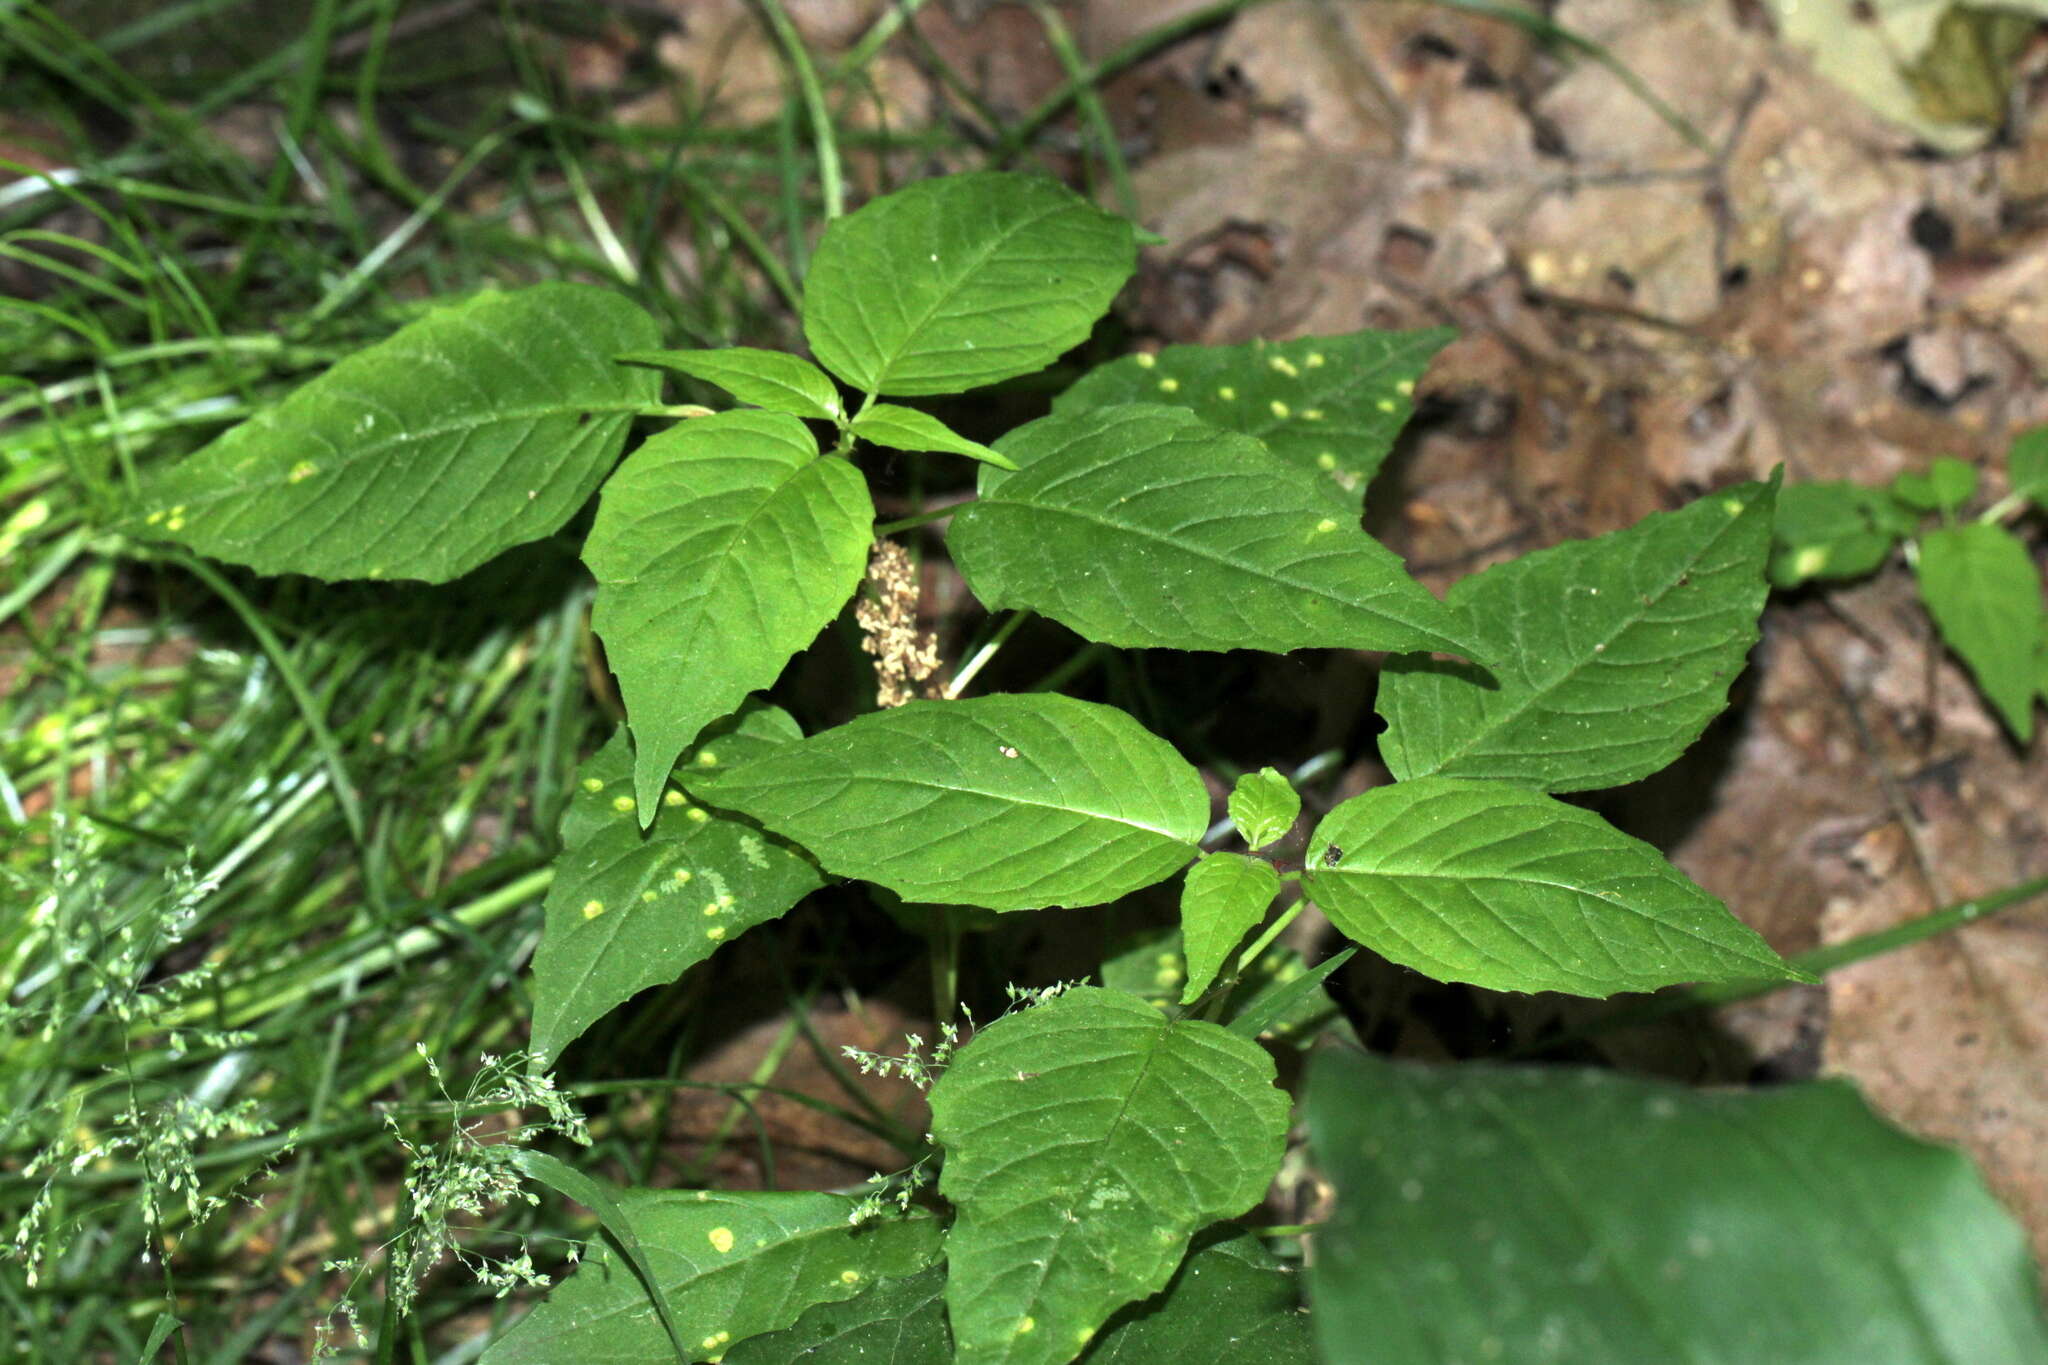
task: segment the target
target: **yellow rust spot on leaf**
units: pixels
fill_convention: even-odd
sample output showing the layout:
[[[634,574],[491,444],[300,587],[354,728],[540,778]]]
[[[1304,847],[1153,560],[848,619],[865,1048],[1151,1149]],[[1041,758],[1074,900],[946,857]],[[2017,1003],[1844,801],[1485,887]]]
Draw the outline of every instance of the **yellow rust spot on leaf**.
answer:
[[[706,823],[710,818],[708,812],[699,807],[690,807],[686,813],[687,818],[696,823]]]
[[[1327,533],[1335,531],[1339,524],[1333,519],[1325,518],[1318,522],[1316,529],[1317,533]]]
[[[604,783],[600,778],[590,777],[583,780],[582,784],[586,791],[593,793],[599,792],[603,789]]]
[[[685,804],[687,800],[686,796],[679,790],[671,789],[664,793],[663,800],[664,805],[671,808],[680,806]]]
[[[706,930],[705,937],[714,942],[724,940],[727,932],[723,925],[715,925]]]
[[[1179,391],[1180,385],[1179,380],[1170,377],[1160,379],[1158,387],[1162,392],[1171,394]]]
[[[1217,396],[1224,401],[1232,401],[1236,399],[1237,395],[1236,390],[1231,386],[1220,386],[1217,392]]]
[[[704,767],[716,767],[719,761],[715,752],[707,749],[699,752],[695,760],[698,765]]]
[[[629,795],[620,795],[613,799],[612,806],[615,811],[621,813],[631,813],[635,806],[634,798]]]
[[[710,1230],[706,1236],[710,1244],[720,1254],[729,1254],[735,1243],[734,1232],[728,1227],[720,1226]]]
[[[1284,420],[1291,415],[1291,410],[1287,404],[1279,400],[1272,400],[1269,404],[1269,409],[1275,418]]]
[[[582,908],[583,917],[587,920],[594,919],[604,913],[606,906],[599,900],[593,899],[586,902]]]
[[[1153,368],[1157,363],[1156,356],[1147,352],[1139,352],[1134,358],[1135,362],[1140,368],[1149,369]]]
[[[300,461],[292,467],[288,475],[288,482],[296,484],[319,473],[318,468],[312,461]]]
[[[1298,377],[1300,370],[1289,360],[1283,356],[1275,355],[1269,359],[1269,364],[1272,369],[1290,378]]]

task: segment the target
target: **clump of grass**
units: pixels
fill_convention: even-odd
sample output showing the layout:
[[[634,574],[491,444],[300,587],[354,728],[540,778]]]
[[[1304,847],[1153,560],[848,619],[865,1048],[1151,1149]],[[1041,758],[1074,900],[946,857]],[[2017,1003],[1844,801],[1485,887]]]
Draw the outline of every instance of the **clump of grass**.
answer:
[[[627,126],[558,79],[541,22],[590,23],[574,6],[502,10],[337,0],[285,11],[257,0],[195,0],[169,9],[104,2],[89,34],[43,3],[0,6],[0,88],[39,160],[0,171],[0,652],[0,1355],[31,1360],[242,1360],[269,1338],[382,1359],[471,1338],[592,1233],[557,1206],[525,1199],[477,1115],[524,1112],[523,1140],[592,1141],[595,1163],[641,1181],[663,1160],[664,1106],[637,1097],[674,1088],[701,1021],[675,1004],[627,1021],[619,1036],[656,1074],[577,1088],[595,1107],[588,1125],[524,1062],[522,965],[537,940],[555,821],[578,759],[613,721],[587,623],[591,584],[564,546],[543,542],[442,589],[256,580],[126,541],[111,529],[137,483],[435,299],[484,286],[570,276],[629,292],[665,322],[673,345],[787,344],[807,245],[842,155],[1014,159],[1024,147],[942,62],[934,75],[964,103],[960,129],[855,131],[834,124],[863,95],[864,65],[903,29],[898,9],[836,64],[809,59],[776,5],[766,7],[795,75],[785,115],[756,129],[711,125],[685,90],[672,127]],[[795,1095],[922,1158],[922,1144],[855,1093],[859,1114]],[[774,1078],[770,1067],[730,1095],[729,1136]],[[1101,76],[1075,67],[1075,84],[1031,117],[1034,133]],[[765,932],[798,1024],[825,965],[802,990]],[[908,1199],[930,1176],[920,1163],[888,1195]],[[254,115],[261,155],[234,139]]]

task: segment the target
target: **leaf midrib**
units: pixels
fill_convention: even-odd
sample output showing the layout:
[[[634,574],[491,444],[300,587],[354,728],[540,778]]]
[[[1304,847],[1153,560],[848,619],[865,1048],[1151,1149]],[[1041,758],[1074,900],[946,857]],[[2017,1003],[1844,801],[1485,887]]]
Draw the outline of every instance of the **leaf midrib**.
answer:
[[[856,781],[866,784],[948,792],[963,796],[977,796],[1015,806],[1046,810],[1081,816],[1139,831],[1158,835],[1173,843],[1193,849],[1195,845],[1188,839],[1165,828],[1139,820],[1080,806],[1065,805],[966,786],[955,786],[928,780],[880,774],[861,773],[841,780],[844,787]],[[777,781],[776,786],[809,785],[819,780],[814,776]],[[718,795],[718,784],[714,781],[700,784],[713,796]],[[731,778],[736,782],[740,780],[741,773],[736,771]]]
[[[1266,568],[1247,564],[1201,546],[1141,526],[1115,521],[1083,509],[1044,502],[1030,502],[1014,497],[990,497],[982,500],[983,505],[1010,506],[1032,512],[1057,514],[1154,542],[1232,570],[1244,572],[1281,587],[1296,590],[1353,612],[1365,612],[1422,635],[1436,637],[1440,648],[1464,657],[1465,649],[1441,633],[1314,585],[1289,578]],[[1378,597],[1398,596],[1398,584],[1380,590]]]

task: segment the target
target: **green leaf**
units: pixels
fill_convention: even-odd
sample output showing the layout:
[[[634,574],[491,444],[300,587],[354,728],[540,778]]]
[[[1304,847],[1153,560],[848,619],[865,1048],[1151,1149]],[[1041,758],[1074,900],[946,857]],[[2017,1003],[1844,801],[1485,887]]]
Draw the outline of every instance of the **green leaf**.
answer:
[[[1764,571],[1772,527],[1772,486],[1751,484],[1700,499],[1677,512],[1653,515],[1623,531],[1530,554],[1457,582],[1447,597],[1473,650],[1494,663],[1491,677],[1469,666],[1414,659],[1392,661],[1382,676],[1378,706],[1389,727],[1381,739],[1381,754],[1398,780],[1434,774],[1501,779],[1541,790],[1574,791],[1621,785],[1658,771],[1683,752],[1726,705],[1729,686],[1743,668],[1767,592]]]
[[[936,418],[921,411],[895,404],[881,403],[870,407],[853,422],[851,428],[855,434],[878,445],[904,451],[937,451],[963,455],[1006,469],[1015,467],[1007,458],[992,448],[957,435]]]
[[[2039,506],[2048,506],[2048,425],[2026,430],[2016,438],[2009,449],[2007,468],[2008,480],[2012,491]]]
[[[690,790],[705,801],[743,812],[808,849],[833,873],[880,883],[911,901],[964,904],[999,910],[1098,904],[1170,876],[1194,856],[1207,822],[1208,798],[1198,773],[1170,747],[1114,708],[1047,693],[910,704],[868,715],[728,770],[689,776]]]
[[[1323,482],[1274,458],[1252,438],[1213,428],[1190,412],[1156,405],[1131,405],[1048,417],[1011,432],[998,446],[1021,467],[1015,474],[983,468],[980,498],[955,517],[948,539],[954,558],[978,598],[989,608],[1026,608],[1058,620],[1089,639],[1120,646],[1210,650],[1326,647],[1463,652],[1452,613],[1409,576],[1397,557],[1359,529],[1356,511]]]
[[[1227,803],[1228,814],[1236,830],[1250,849],[1262,849],[1277,841],[1289,832],[1299,815],[1301,806],[1300,797],[1287,779],[1271,766],[1252,773],[1243,774],[1236,781]]]
[[[1196,1239],[1197,1245],[1160,1295],[1127,1306],[1111,1318],[1081,1358],[1085,1365],[1226,1365],[1307,1365],[1311,1361],[1308,1320],[1300,1308],[1296,1275],[1280,1265],[1254,1235],[1221,1227]],[[787,1331],[749,1340],[727,1353],[724,1365],[953,1365],[953,1341],[945,1319],[945,1272],[937,1266],[908,1278],[881,1281],[851,1302],[815,1306]]]
[[[825,367],[862,391],[898,395],[950,394],[1041,369],[1085,338],[1135,267],[1132,224],[1103,212],[1050,179],[998,172],[979,172],[925,180],[872,202],[828,226],[811,263],[805,286],[804,328],[813,352]]]
[[[1903,536],[1915,529],[1916,519],[1901,512],[1896,502],[1882,491],[1844,482],[1817,482],[1786,486],[1778,494],[1770,569],[1771,583],[1780,588],[1790,588],[1812,579],[1849,579],[1872,572],[1886,560]]]
[[[1186,873],[1180,906],[1181,922],[1188,977],[1180,1002],[1188,1005],[1211,986],[1228,955],[1261,920],[1279,891],[1280,879],[1273,865],[1263,860],[1233,853],[1207,854]]]
[[[1623,834],[1589,811],[1504,783],[1429,776],[1375,789],[1336,807],[1318,826],[1310,842],[1304,884],[1307,893],[1345,935],[1394,961],[1440,980],[1466,982],[1496,990],[1603,996],[1685,982],[1769,978],[1801,980],[1758,936],[1648,845]]]
[[[1457,335],[1451,328],[1411,331],[1370,331],[1281,342],[1257,341],[1237,346],[1171,345],[1156,355],[1132,354],[1092,370],[1054,401],[1054,413],[1076,415],[1089,409],[1131,403],[1161,403],[1188,408],[1213,425],[1259,438],[1278,457],[1337,486],[1355,509],[1412,413],[1414,385],[1435,355]]]
[[[541,1183],[590,1209],[636,1276],[679,1362],[688,1362],[694,1353],[685,1341],[660,1281],[640,1244],[633,1222],[614,1196],[613,1187],[582,1172],[548,1154],[536,1150],[512,1146],[505,1159],[528,1178]]]
[[[1297,959],[1272,982],[1260,988],[1227,1025],[1230,1031],[1246,1038],[1259,1038],[1270,1032],[1283,1034],[1300,1027],[1332,1005],[1322,987],[1324,982],[1358,953],[1357,947],[1346,947],[1311,969],[1303,967]]]
[[[1302,1311],[1296,1275],[1282,1266],[1255,1236],[1240,1229],[1219,1228],[1196,1238],[1196,1245],[1161,1295],[1128,1306],[1112,1318],[1082,1360],[1085,1365],[1308,1365],[1314,1360],[1307,1315]]]
[[[634,816],[631,752],[624,727],[578,771],[578,785],[561,825],[563,848],[545,904],[545,929],[532,963],[534,1012],[531,1046],[545,1066],[603,1014],[644,988],[667,983],[752,927],[778,917],[823,882],[814,868],[780,841],[738,820],[691,805],[677,787],[667,788],[653,826],[643,832]],[[714,725],[685,765],[699,770],[737,761],[801,737],[793,721],[777,709],[762,707],[745,710],[736,725]]]
[[[787,353],[746,347],[703,350],[635,351],[618,355],[618,361],[659,367],[683,373],[723,388],[743,403],[804,418],[838,421],[844,412],[838,389],[830,377],[809,361]]]
[[[788,1327],[813,1304],[849,1299],[878,1278],[911,1274],[931,1263],[937,1253],[937,1222],[922,1218],[849,1226],[854,1199],[819,1193],[730,1193],[614,1189],[612,1202],[629,1223],[686,1344],[710,1357],[721,1354],[730,1343]],[[643,1365],[672,1355],[648,1292],[633,1271],[602,1246],[482,1356],[482,1365]]]
[[[2044,636],[2041,579],[2025,546],[2009,532],[1994,524],[1974,523],[1932,530],[1920,538],[1916,568],[1922,595],[1945,643],[1968,665],[1979,687],[2021,744],[2032,738],[2036,658]]]
[[[803,422],[788,414],[734,411],[682,423],[651,439],[632,455],[606,485],[583,556],[599,583],[592,621],[619,681],[636,748],[635,782],[640,820],[646,826],[676,756],[707,723],[734,710],[749,692],[772,684],[790,657],[809,643],[850,598],[864,574],[874,512],[863,476],[844,460],[823,459]]]
[[[1318,1234],[1310,1284],[1317,1340],[1328,1365],[1446,1365],[1484,1361],[1622,1365],[1683,1361],[1734,1365],[2026,1365],[2048,1359],[2048,1336],[2022,1234],[1961,1155],[1912,1140],[1874,1118],[1849,1086],[1831,1082],[1750,1092],[1696,1091],[1601,1071],[1463,1065],[1425,1068],[1331,1049],[1311,1069],[1307,1113],[1316,1161],[1337,1187],[1336,1213]]]
[[[635,413],[658,399],[659,377],[614,364],[615,353],[659,341],[654,322],[629,299],[589,286],[552,282],[510,292],[489,292],[434,310],[384,340],[357,352],[149,482],[140,498],[147,511],[130,529],[144,536],[173,538],[207,555],[270,573],[300,573],[326,579],[455,579],[512,546],[550,535],[583,505],[618,456]]]
[[[791,1328],[738,1344],[724,1356],[724,1365],[953,1365],[952,1339],[945,1319],[945,1269],[935,1266],[912,1276],[879,1281],[849,1302],[820,1304],[807,1310]]]
[[[1201,1020],[1170,1021],[1153,1006],[1125,995],[1083,986],[986,1027],[959,1051],[931,1093],[932,1133],[948,1153],[939,1188],[958,1212],[947,1242],[949,1311],[961,1365],[1055,1365],[1072,1359],[1117,1308],[1167,1284],[1194,1230],[1256,1204],[1279,1165],[1288,1113],[1287,1096],[1273,1086],[1274,1064],[1258,1045]]]
[[[1891,486],[1892,496],[1905,505],[1921,512],[1952,512],[1964,505],[1975,492],[1978,482],[1978,474],[1975,468],[1964,461],[1945,456],[1936,458],[1926,473],[1907,472],[1897,476]]]

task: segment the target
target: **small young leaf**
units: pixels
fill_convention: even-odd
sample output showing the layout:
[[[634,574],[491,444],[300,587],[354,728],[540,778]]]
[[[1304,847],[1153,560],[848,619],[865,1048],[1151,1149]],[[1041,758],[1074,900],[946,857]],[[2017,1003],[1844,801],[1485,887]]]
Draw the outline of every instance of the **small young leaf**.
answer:
[[[580,284],[550,283],[508,292],[489,292],[439,308],[335,366],[152,480],[143,490],[137,534],[175,539],[204,554],[270,573],[298,573],[326,579],[454,579],[510,547],[553,534],[582,506],[617,457],[635,413],[658,399],[659,376],[614,364],[617,352],[658,342],[655,324],[637,305],[620,295]]]
[[[790,657],[813,639],[853,594],[865,570],[874,512],[865,481],[845,460],[821,458],[803,422],[785,413],[734,411],[682,423],[645,442],[607,483],[583,556],[599,583],[592,621],[619,681],[636,749],[635,782],[640,822],[648,825],[675,757],[708,722],[733,711],[749,692],[772,684]]]
[[[1256,772],[1243,774],[1236,781],[1227,803],[1228,814],[1236,830],[1250,849],[1262,849],[1282,838],[1292,827],[1300,813],[1300,797],[1287,779],[1274,768],[1266,767]]]
[[[1978,474],[1975,468],[1964,461],[1945,456],[1936,458],[1926,473],[1909,472],[1898,475],[1891,485],[1892,496],[1904,505],[1922,512],[1952,512],[1963,506],[1975,492],[1978,482]]]
[[[1169,346],[1156,355],[1129,355],[1094,369],[1054,401],[1054,413],[1076,414],[1092,408],[1133,403],[1161,403],[1189,408],[1211,424],[1258,438],[1278,457],[1341,488],[1355,510],[1412,413],[1414,385],[1433,358],[1457,334],[1449,328],[1414,331],[1367,331],[1283,342],[1255,341],[1241,346]]]
[[[1074,1358],[1116,1309],[1166,1286],[1194,1231],[1245,1210],[1263,1195],[1280,1159],[1288,1112],[1287,1096],[1273,1086],[1273,1062],[1256,1044],[1201,1020],[1170,1021],[1157,1008],[1129,996],[1085,986],[991,1024],[959,1051],[931,1093],[932,1133],[948,1153],[939,1188],[959,1213],[947,1240],[949,1312],[961,1365],[1059,1365]]]
[[[856,435],[882,446],[904,451],[937,451],[963,455],[1006,469],[1016,468],[1007,458],[992,448],[959,436],[934,417],[921,411],[895,404],[881,403],[872,406],[854,421],[851,428]]]
[[[1030,608],[1104,644],[1196,650],[1336,648],[1463,651],[1453,613],[1408,575],[1398,557],[1360,530],[1356,511],[1328,484],[1275,458],[1252,438],[1214,428],[1184,409],[1129,404],[1040,419],[1007,435],[998,447],[1021,467],[1015,473],[981,470],[982,496],[954,518],[948,541],[960,570],[985,606]]]
[[[1772,529],[1772,486],[1751,484],[1707,496],[1676,512],[1653,515],[1623,531],[1526,555],[1455,583],[1447,599],[1462,615],[1462,635],[1494,666],[1491,677],[1467,666],[1414,659],[1392,661],[1381,678],[1378,707],[1389,724],[1380,748],[1390,770],[1402,781],[1431,774],[1502,779],[1544,791],[1579,791],[1621,785],[1660,770],[1685,750],[1725,706],[1729,687],[1758,636],[1757,622],[1767,591],[1764,569]]]
[[[1854,578],[1875,570],[1888,557],[1903,536],[1912,533],[1917,521],[1882,491],[1844,482],[1820,482],[1790,485],[1778,493],[1770,570],[1772,584],[1789,589],[1809,580]]]
[[[1136,250],[1129,221],[1106,214],[1050,179],[1000,172],[978,172],[925,180],[874,201],[829,225],[812,260],[805,287],[804,328],[813,352],[826,368],[862,391],[895,395],[952,394],[1040,369],[1085,338],[1133,270]]]
[[[2048,507],[2048,425],[2028,429],[2015,439],[2008,452],[2007,473],[2010,490],[2039,506]]]
[[[534,1012],[531,1046],[544,1066],[609,1009],[649,986],[665,984],[757,924],[779,917],[823,881],[813,867],[779,841],[740,821],[693,806],[673,786],[665,792],[655,822],[643,833],[635,817],[631,751],[624,727],[577,771],[578,785],[561,825],[563,847],[545,905],[545,929],[532,963]],[[714,725],[684,764],[695,771],[737,762],[801,737],[793,720],[775,708],[749,707],[733,725]]]
[[[823,1193],[734,1193],[626,1188],[610,1192],[614,1209],[628,1221],[686,1345],[710,1358],[744,1338],[785,1328],[813,1304],[846,1300],[880,1277],[909,1275],[932,1263],[939,1241],[936,1222],[926,1217],[880,1222],[854,1229],[848,1222],[856,1200]],[[557,1365],[564,1361],[604,1365],[638,1365],[673,1358],[668,1339],[640,1277],[603,1245],[484,1354],[480,1365]]]
[[[1502,782],[1426,777],[1374,789],[1337,807],[1319,824],[1309,844],[1304,890],[1345,935],[1396,962],[1442,981],[1461,981],[1500,991],[1554,991],[1597,997],[1691,981],[1802,979],[1760,937],[1648,845],[1629,837],[1589,811]]]
[[[1205,856],[1186,873],[1180,909],[1188,978],[1180,1002],[1188,1005],[1209,988],[1231,951],[1261,919],[1280,889],[1279,874],[1269,862],[1235,853],[1214,853]]]
[[[1967,664],[1981,689],[2017,740],[2025,744],[2032,736],[2037,653],[2044,638],[2041,579],[2023,543],[2001,527],[1980,522],[1932,530],[1920,538],[1916,570],[1924,600],[1946,644]]]
[[[912,901],[967,904],[1000,911],[1099,904],[1170,876],[1194,856],[1207,822],[1208,798],[1198,773],[1169,746],[1115,708],[1044,693],[917,703],[870,714],[728,770],[687,775],[693,795],[745,813],[806,848],[835,874],[878,882]]]
[[[675,370],[721,387],[743,403],[804,418],[837,421],[843,414],[842,400],[832,379],[812,363],[788,353],[745,347],[731,347],[722,349],[628,352],[616,357],[620,361]]]
[[[1626,1365],[1681,1361],[1733,1365],[2023,1365],[2048,1359],[2048,1335],[2023,1234],[1962,1155],[1909,1138],[1875,1117],[1847,1084],[1828,1082],[1754,1090],[1696,1089],[1593,1070],[1396,1064],[1349,1050],[1325,1049],[1310,1066],[1307,1110],[1316,1164],[1336,1185],[1335,1214],[1318,1232],[1310,1276],[1316,1337],[1328,1365],[1444,1365],[1451,1360]]]

